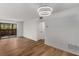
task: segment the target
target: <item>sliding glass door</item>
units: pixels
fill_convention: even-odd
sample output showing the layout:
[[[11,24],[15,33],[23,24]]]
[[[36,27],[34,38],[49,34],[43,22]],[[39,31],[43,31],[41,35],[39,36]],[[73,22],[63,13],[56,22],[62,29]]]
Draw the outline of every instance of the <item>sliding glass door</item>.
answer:
[[[17,25],[16,24],[6,23],[0,23],[0,38],[7,36],[10,36],[17,35]]]

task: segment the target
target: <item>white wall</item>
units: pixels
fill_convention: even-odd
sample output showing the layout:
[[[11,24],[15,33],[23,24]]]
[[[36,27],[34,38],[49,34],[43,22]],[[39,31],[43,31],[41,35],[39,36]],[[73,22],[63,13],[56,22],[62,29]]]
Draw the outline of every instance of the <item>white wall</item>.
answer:
[[[23,23],[25,22],[17,22],[17,36],[23,36]]]
[[[76,9],[72,9],[65,11],[61,12],[55,15],[43,18],[46,20],[46,26],[48,26],[46,29],[46,37],[45,35],[46,39],[45,43],[51,46],[53,46],[57,48],[62,49],[66,51],[68,51],[79,55],[79,51],[71,49],[69,49],[68,45],[71,44],[75,46],[78,46],[79,48],[79,11],[78,13],[79,8],[74,8]]]
[[[39,21],[39,18],[34,19],[26,20],[24,22],[24,30],[23,34],[24,32],[24,37],[32,39],[36,41],[40,39],[43,39],[43,34],[41,33],[42,31],[41,25],[41,21]]]
[[[19,21],[8,20],[0,19],[0,22],[6,23],[10,23],[17,24],[17,36],[23,36],[23,22]]]
[[[29,20],[25,20],[24,23],[24,35],[23,33],[24,37],[29,38],[35,40],[37,40],[37,19],[31,19]]]

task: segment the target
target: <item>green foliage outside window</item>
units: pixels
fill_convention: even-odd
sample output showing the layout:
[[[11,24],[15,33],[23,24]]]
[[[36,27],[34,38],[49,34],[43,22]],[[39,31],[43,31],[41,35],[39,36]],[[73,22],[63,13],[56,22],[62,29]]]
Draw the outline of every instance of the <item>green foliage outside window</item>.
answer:
[[[0,23],[0,28],[3,29],[17,29],[17,25],[16,24],[4,23]]]

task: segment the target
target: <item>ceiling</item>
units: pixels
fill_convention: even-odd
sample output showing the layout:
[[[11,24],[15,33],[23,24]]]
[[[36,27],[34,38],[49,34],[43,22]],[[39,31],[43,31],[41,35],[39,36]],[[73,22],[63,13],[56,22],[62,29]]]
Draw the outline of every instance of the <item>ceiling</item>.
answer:
[[[75,7],[79,7],[79,4],[77,3],[0,3],[0,19],[11,20],[20,21],[32,19],[38,18],[39,16],[37,12],[37,9],[42,6],[49,6],[53,8],[54,9],[53,13],[57,13],[56,14],[65,10],[67,10]]]

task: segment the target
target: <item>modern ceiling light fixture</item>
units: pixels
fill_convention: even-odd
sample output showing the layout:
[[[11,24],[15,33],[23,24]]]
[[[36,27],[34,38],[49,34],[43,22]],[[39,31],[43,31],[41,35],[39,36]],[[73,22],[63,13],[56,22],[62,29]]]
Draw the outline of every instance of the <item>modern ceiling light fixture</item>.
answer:
[[[43,7],[38,8],[37,12],[40,14],[38,15],[43,17],[46,16],[50,16],[53,11],[53,8],[47,6],[43,6]]]

